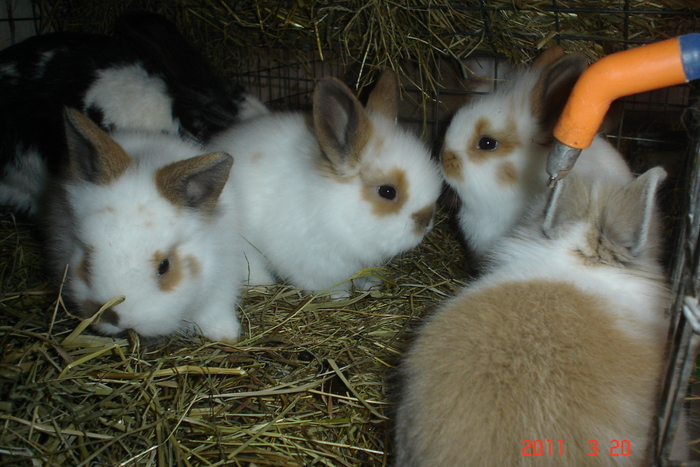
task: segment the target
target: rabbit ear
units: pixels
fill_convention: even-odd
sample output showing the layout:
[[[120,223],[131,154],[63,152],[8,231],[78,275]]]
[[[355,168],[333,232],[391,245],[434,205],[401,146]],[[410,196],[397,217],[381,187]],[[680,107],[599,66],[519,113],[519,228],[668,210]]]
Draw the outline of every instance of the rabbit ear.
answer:
[[[540,123],[541,128],[544,134],[550,134],[560,115],[578,78],[588,66],[587,58],[583,54],[577,53],[561,56],[553,61],[549,61],[557,55],[556,50],[548,54],[549,50],[543,54],[542,60],[535,61],[535,67],[543,67],[542,72],[531,97],[532,101],[532,114]]]
[[[553,231],[562,223],[582,218],[588,207],[590,194],[584,183],[576,171],[572,171],[566,178],[557,182],[555,186],[548,194],[549,197],[545,209],[545,216],[543,226],[543,232],[545,236],[550,237]]]
[[[647,171],[625,187],[611,195],[604,208],[601,225],[601,232],[610,240],[627,248],[634,257],[647,248],[650,232],[654,231],[657,220],[656,201],[656,192],[668,174],[660,166]]]
[[[64,113],[64,118],[69,160],[69,164],[72,174],[78,178],[99,185],[106,185],[120,176],[131,163],[131,159],[121,146],[112,139],[93,122],[77,110],[72,108],[65,108]]]
[[[346,168],[354,166],[359,160],[359,155],[369,139],[372,127],[367,114],[359,101],[347,87],[340,81],[334,78],[327,78],[320,81],[316,86],[313,97],[313,118],[316,135],[324,154],[329,160],[332,170],[337,174],[342,174]]]
[[[532,69],[542,69],[564,56],[564,52],[563,48],[557,45],[555,45],[550,47],[540,54],[534,61],[532,65]]]
[[[156,185],[161,195],[176,206],[198,209],[209,212],[213,211],[219,197],[228,179],[233,162],[233,156],[223,152],[217,152],[196,156],[188,159],[175,162],[159,169],[155,175]]]
[[[398,114],[398,102],[399,98],[398,87],[398,78],[395,72],[389,69],[385,69],[369,96],[366,107],[368,111],[384,116],[392,121],[396,121]]]

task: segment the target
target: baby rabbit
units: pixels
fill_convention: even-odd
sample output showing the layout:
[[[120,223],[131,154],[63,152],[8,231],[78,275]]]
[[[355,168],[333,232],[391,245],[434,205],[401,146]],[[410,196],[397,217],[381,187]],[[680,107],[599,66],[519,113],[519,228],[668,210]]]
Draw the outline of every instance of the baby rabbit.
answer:
[[[54,33],[33,37],[0,52],[0,204],[9,206],[19,212],[35,215],[48,179],[55,175],[65,163],[66,146],[62,118],[64,106],[78,108],[105,130],[134,129],[167,132],[206,141],[215,133],[246,117],[266,110],[240,87],[224,83],[201,54],[182,37],[173,24],[159,15],[142,12],[126,14],[118,20],[114,36],[77,33]]]
[[[236,205],[232,185],[227,182],[234,159],[226,153],[204,153],[202,146],[182,140],[175,135],[130,131],[116,131],[110,136],[77,110],[71,108],[65,114],[68,161],[61,178],[52,186],[45,215],[47,253],[51,271],[58,283],[68,268],[62,295],[85,317],[91,317],[106,301],[123,294],[126,301],[104,311],[95,327],[101,333],[112,335],[131,329],[145,337],[165,336],[177,332],[199,331],[212,340],[236,340],[240,328],[235,311],[239,290],[245,274],[235,212]]]
[[[662,376],[668,327],[665,312],[670,297],[659,261],[660,231],[654,193],[666,175],[662,168],[654,168],[622,188],[616,183],[593,183],[573,172],[560,183],[544,222],[541,201],[524,224],[495,245],[488,259],[488,272],[447,303],[425,322],[402,365],[403,386],[396,416],[396,466],[516,466],[537,465],[580,466],[642,466],[646,457],[656,398]]]
[[[518,72],[495,92],[475,98],[456,113],[447,129],[441,156],[443,172],[446,180],[460,198],[459,225],[468,245],[479,259],[488,251],[496,240],[511,231],[535,196],[545,190],[548,176],[545,169],[546,161],[553,139],[553,128],[577,79],[587,66],[587,59],[580,53],[565,55],[559,47],[547,50],[533,65],[531,69]],[[575,168],[585,177],[601,177],[624,184],[632,180],[631,172],[618,152],[601,136],[597,136],[589,149],[583,151]]]
[[[235,154],[237,166],[230,176],[239,196],[249,285],[268,285],[280,278],[297,287],[312,291],[320,291],[345,281],[361,269],[381,265],[397,254],[416,246],[430,229],[442,182],[437,165],[431,160],[429,151],[417,138],[397,126],[398,82],[393,71],[385,71],[370,95],[365,109],[345,85],[337,79],[327,78],[318,82],[313,95],[313,112],[311,116],[300,113],[276,113],[245,121],[216,137],[211,144],[213,150]],[[351,285],[346,282],[337,288],[342,295]],[[360,287],[371,287],[371,281],[363,281]]]

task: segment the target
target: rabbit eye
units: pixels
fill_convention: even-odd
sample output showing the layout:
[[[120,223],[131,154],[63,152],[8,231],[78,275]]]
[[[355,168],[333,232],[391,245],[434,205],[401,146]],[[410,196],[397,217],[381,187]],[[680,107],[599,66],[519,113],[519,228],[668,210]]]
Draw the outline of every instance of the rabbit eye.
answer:
[[[479,140],[477,144],[477,148],[482,150],[489,151],[495,150],[499,144],[497,140],[493,138],[486,136],[482,136]]]
[[[378,192],[379,196],[387,200],[392,201],[396,199],[397,195],[397,190],[395,186],[389,185],[383,185],[378,187]]]
[[[164,259],[166,260],[161,261],[158,266],[158,276],[162,276],[168,272],[170,264],[168,259]]]

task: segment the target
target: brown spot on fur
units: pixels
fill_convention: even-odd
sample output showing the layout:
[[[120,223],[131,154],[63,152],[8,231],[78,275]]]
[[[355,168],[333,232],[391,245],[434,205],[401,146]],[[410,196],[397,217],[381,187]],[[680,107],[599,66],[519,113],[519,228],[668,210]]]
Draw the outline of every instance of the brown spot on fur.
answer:
[[[100,317],[100,322],[105,322],[112,325],[117,326],[119,325],[119,316],[117,312],[111,308],[107,308],[109,309],[104,310]]]
[[[79,306],[79,312],[82,318],[89,318],[93,316],[101,308],[102,304],[96,301],[92,300],[84,300]]]
[[[408,198],[409,192],[409,185],[404,170],[399,168],[395,168],[385,173],[376,171],[376,169],[371,169],[367,170],[367,174],[361,173],[360,177],[363,183],[362,198],[367,201],[372,205],[372,213],[380,217],[390,215],[397,214],[402,208]],[[390,185],[396,188],[397,197],[393,200],[388,200],[381,197],[378,193],[378,188],[385,185]]]
[[[435,212],[435,204],[431,204],[416,212],[411,216],[415,223],[414,228],[414,232],[419,235],[422,235],[430,224],[434,216]]]
[[[463,181],[462,166],[462,161],[459,155],[455,151],[448,149],[443,149],[441,156],[441,161],[445,177],[458,181]]]
[[[468,144],[466,151],[470,161],[478,164],[493,158],[500,158],[505,157],[511,154],[513,150],[522,144],[519,139],[517,133],[517,125],[512,115],[508,116],[504,129],[500,129],[494,128],[489,120],[485,118],[481,118],[476,123],[472,139]],[[498,141],[498,146],[492,150],[483,150],[478,148],[479,141],[483,137],[489,137]]]
[[[94,300],[86,300],[81,303],[80,310],[80,315],[86,319],[92,317],[102,308],[103,304]],[[100,316],[98,321],[94,322],[95,325],[98,322],[104,322],[115,326],[119,326],[119,321],[120,319],[118,313],[111,307],[104,310]]]
[[[192,255],[187,255],[184,259],[185,264],[189,270],[191,277],[199,277],[201,270],[201,266],[196,257]]]
[[[251,162],[253,163],[257,163],[262,158],[263,154],[261,151],[258,151],[251,155]]]
[[[179,285],[182,280],[184,275],[183,272],[182,263],[176,249],[168,253],[164,253],[159,250],[155,252],[151,262],[153,266],[154,274],[158,281],[158,286],[162,291],[169,292],[173,290]],[[159,276],[157,271],[164,260],[167,260],[169,264],[168,270],[163,274]]]
[[[377,135],[376,137],[372,139],[370,147],[367,149],[373,154],[381,154],[384,150],[385,143],[385,139],[380,135]]]
[[[496,175],[497,179],[497,183],[502,186],[510,186],[515,184],[518,180],[518,175],[514,164],[510,161],[506,161],[498,167],[497,173]]]

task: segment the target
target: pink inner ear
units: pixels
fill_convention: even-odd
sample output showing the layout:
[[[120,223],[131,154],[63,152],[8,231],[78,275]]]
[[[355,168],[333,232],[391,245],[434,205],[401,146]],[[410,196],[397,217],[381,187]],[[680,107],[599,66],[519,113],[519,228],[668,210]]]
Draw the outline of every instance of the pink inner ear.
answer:
[[[558,45],[553,46],[548,48],[537,57],[532,64],[532,68],[535,69],[543,68],[550,64],[564,55],[564,51],[562,47]]]

